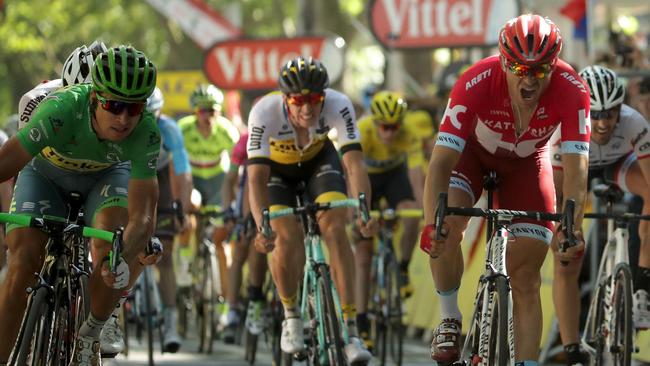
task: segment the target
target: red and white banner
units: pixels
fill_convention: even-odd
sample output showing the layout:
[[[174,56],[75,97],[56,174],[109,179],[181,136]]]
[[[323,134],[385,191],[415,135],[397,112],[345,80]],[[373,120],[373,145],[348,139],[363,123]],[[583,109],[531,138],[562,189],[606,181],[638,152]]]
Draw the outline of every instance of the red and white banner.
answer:
[[[216,42],[227,39],[235,38],[241,35],[241,31],[208,5],[201,0],[146,0],[149,4],[161,13],[176,22],[187,35],[198,45],[203,49],[207,49]]]
[[[378,41],[388,48],[425,48],[493,45],[497,43],[498,31],[508,20],[519,15],[517,0],[370,0],[370,18],[371,30]]]
[[[289,60],[298,56],[311,56],[322,61],[328,70],[330,81],[335,82],[341,77],[344,64],[344,49],[336,44],[336,38],[318,37],[301,37],[299,38],[258,39],[245,39],[224,41],[216,44],[205,53],[204,62],[204,71],[210,82],[223,89],[240,89],[244,90],[263,89],[272,89],[277,87],[277,78],[282,65]]]

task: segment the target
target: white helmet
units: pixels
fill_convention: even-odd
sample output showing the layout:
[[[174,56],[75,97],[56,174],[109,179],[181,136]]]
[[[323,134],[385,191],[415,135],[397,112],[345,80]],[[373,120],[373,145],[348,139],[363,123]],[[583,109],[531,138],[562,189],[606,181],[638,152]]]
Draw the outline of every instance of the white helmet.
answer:
[[[104,52],[106,52],[107,49],[103,42],[99,41],[95,41],[88,47],[83,45],[75,49],[68,57],[63,66],[61,78],[64,86],[85,83],[90,83],[92,80],[92,75],[91,71],[94,64],[94,59],[97,54]]]
[[[164,98],[161,90],[157,87],[156,86],[152,94],[147,100],[147,104],[146,106],[147,110],[155,114],[156,113],[161,110],[164,104]]]
[[[623,103],[625,95],[625,89],[614,71],[605,67],[595,65],[589,66],[580,71],[579,75],[586,81],[590,91],[590,100],[591,110],[598,111],[607,110],[617,106]]]

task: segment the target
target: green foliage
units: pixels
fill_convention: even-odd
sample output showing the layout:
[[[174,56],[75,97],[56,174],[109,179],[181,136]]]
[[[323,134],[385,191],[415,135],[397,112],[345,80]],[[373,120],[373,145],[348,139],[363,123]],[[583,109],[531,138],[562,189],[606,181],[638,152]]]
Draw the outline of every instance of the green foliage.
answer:
[[[17,111],[17,103],[20,96],[42,80],[58,78],[63,63],[71,51],[82,44],[90,45],[94,39],[102,39],[107,45],[130,44],[146,53],[159,68],[164,67],[170,49],[168,33],[165,20],[144,1],[114,0],[88,0],[80,1],[52,0],[41,0],[19,1],[7,1],[4,18],[0,24],[0,78],[4,82],[0,84],[0,122],[8,115]]]

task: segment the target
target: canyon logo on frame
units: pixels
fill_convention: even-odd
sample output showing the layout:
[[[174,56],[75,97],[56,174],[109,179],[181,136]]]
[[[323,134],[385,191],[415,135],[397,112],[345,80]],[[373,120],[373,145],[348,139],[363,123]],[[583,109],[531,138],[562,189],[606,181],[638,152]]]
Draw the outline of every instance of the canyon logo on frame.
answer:
[[[282,65],[291,59],[299,56],[312,57],[320,59],[327,68],[331,84],[335,82],[342,76],[344,61],[344,52],[342,39],[335,37],[300,37],[298,38],[259,39],[247,39],[229,40],[215,44],[204,54],[204,71],[209,81],[222,89],[254,90],[259,89],[273,89],[277,88],[278,75]]]
[[[387,48],[402,49],[471,46],[489,46],[497,44],[498,32],[507,21],[519,15],[517,0],[370,0],[370,19],[371,29],[376,39]]]

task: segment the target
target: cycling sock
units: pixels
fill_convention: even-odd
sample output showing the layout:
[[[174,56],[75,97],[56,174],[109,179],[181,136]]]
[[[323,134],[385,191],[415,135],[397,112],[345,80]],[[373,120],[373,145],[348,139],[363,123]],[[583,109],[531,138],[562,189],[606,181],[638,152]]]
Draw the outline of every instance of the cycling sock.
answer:
[[[90,337],[94,339],[99,339],[101,331],[103,326],[107,320],[102,320],[96,319],[92,313],[91,313],[87,319],[82,325],[79,331],[79,336],[83,336]]]
[[[364,312],[365,313],[358,313],[356,317],[358,331],[362,333],[369,333],[370,327],[370,323],[368,318],[368,314]]]
[[[638,267],[636,273],[635,277],[634,286],[635,291],[638,290],[644,290],[650,293],[650,268]]]
[[[122,294],[116,307],[111,315],[112,316],[117,318],[117,316],[118,318],[121,311],[122,313],[122,308],[128,296],[129,292],[130,291],[124,291]]]
[[[579,342],[570,344],[564,345],[564,351],[566,355],[566,364],[568,365],[585,364],[589,360],[585,360],[584,354],[581,350]]]
[[[401,272],[404,273],[408,274],[409,265],[410,259],[402,259],[404,260],[400,261],[399,266]]]
[[[462,319],[462,315],[458,307],[457,296],[458,298],[458,287],[451,290],[442,292],[438,290],[436,290],[439,298],[441,307],[440,311],[441,315],[441,319],[453,319],[460,320]]]
[[[288,318],[300,318],[300,312],[297,306],[297,293],[292,296],[288,298],[283,298],[285,297],[280,296],[280,300],[283,306],[284,310],[285,319]]]
[[[250,285],[249,285],[247,290],[249,299],[251,301],[263,301],[264,299],[264,295],[261,287]]]
[[[355,304],[343,304],[341,308],[342,308],[343,318],[345,323],[347,324],[349,336],[358,336],[356,321],[356,308]]]
[[[531,360],[528,360],[524,361],[517,361],[515,362],[515,366],[538,366],[538,362],[536,361]]]

